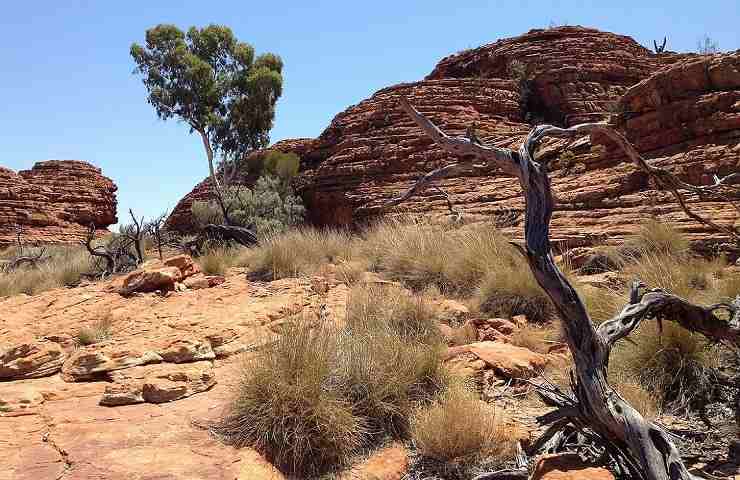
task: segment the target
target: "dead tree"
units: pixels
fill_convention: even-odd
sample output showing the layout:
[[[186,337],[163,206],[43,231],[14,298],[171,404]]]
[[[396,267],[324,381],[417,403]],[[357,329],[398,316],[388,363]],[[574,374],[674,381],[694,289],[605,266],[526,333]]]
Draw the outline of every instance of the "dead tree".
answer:
[[[535,162],[535,151],[545,136],[573,137],[580,134],[600,133],[617,143],[638,166],[677,191],[676,180],[664,175],[664,171],[648,164],[622,135],[603,123],[580,124],[566,129],[543,124],[532,129],[518,151],[477,143],[467,138],[448,136],[405,100],[401,100],[401,107],[423,131],[441,147],[462,160],[433,171],[420,178],[407,192],[387,202],[386,207],[397,205],[419,192],[433,181],[467,170],[476,162],[496,167],[519,181],[526,202],[525,217],[525,246],[517,246],[527,260],[536,280],[552,301],[561,319],[575,366],[575,372],[571,372],[573,395],[566,395],[556,389],[541,389],[540,394],[551,405],[558,408],[539,419],[543,425],[551,425],[543,438],[545,444],[568,425],[590,432],[600,440],[625,476],[651,480],[688,480],[692,478],[684,465],[669,433],[658,424],[648,421],[609,384],[607,373],[611,349],[617,341],[626,337],[645,319],[671,320],[694,332],[700,332],[712,340],[729,342],[737,346],[740,332],[740,296],[732,303],[704,307],[657,289],[650,290],[640,283],[632,285],[629,303],[614,318],[595,327],[576,291],[554,262],[549,237],[549,230],[554,204],[548,172],[548,158]],[[692,187],[708,190],[725,188],[727,179],[718,179],[713,187]]]
[[[8,272],[19,268],[25,265],[36,268],[43,262],[47,261],[50,257],[45,255],[46,251],[46,247],[37,242],[35,245],[35,253],[31,250],[27,249],[23,237],[23,227],[20,225],[16,225],[16,232],[17,254],[13,259],[1,265],[1,270]]]
[[[89,254],[94,257],[105,261],[105,266],[99,276],[103,277],[111,275],[117,271],[117,265],[115,253],[109,250],[105,246],[99,245],[94,247],[92,243],[95,237],[96,229],[95,225],[91,221],[85,239],[80,242],[83,246],[85,246]]]
[[[168,232],[165,224],[168,214],[165,212],[147,223],[144,229],[147,235],[149,235],[153,240],[158,252],[159,259],[163,260],[163,246],[168,242]]]
[[[124,246],[127,251],[129,246],[133,247],[136,254],[136,264],[143,263],[144,257],[142,246],[143,235],[145,234],[144,221],[143,217],[138,221],[136,217],[130,208],[129,213],[132,219],[133,224],[126,227],[122,228],[120,234],[129,244]]]
[[[662,45],[658,46],[657,42],[654,39],[654,42],[653,40],[655,53],[659,55],[665,52],[665,49],[667,41],[667,37],[664,36],[664,41],[663,39]]]

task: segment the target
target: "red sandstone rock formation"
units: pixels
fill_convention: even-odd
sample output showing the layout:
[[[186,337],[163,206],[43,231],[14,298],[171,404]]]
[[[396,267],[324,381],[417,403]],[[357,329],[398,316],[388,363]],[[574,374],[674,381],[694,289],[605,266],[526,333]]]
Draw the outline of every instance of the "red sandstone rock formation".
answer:
[[[16,172],[0,166],[0,247],[15,242],[17,225],[22,228],[24,240],[29,242],[68,243],[82,239],[89,224],[94,223],[99,230],[116,223],[116,185],[108,178],[103,176],[100,169],[82,161],[52,160],[36,163],[31,170]]]
[[[655,55],[628,37],[577,27],[563,27],[531,32],[443,58],[425,81],[388,87],[337,115],[327,129],[314,141],[280,142],[271,148],[298,153],[303,163],[296,184],[305,201],[311,224],[339,226],[361,224],[378,214],[381,203],[407,189],[421,174],[456,160],[435,147],[395,105],[402,95],[444,130],[452,135],[464,135],[466,127],[473,124],[480,139],[507,147],[515,146],[531,127],[526,120],[541,119],[565,126],[580,122],[613,119],[645,156],[696,181],[707,182],[713,173],[724,174],[737,167],[740,132],[737,99],[739,90],[737,54],[711,57],[670,54]],[[601,140],[585,138],[568,147],[576,156],[552,161],[554,188],[560,201],[552,226],[554,239],[587,244],[594,236],[624,237],[651,214],[675,222],[696,238],[720,238],[702,225],[687,219],[668,195],[654,190],[644,175],[608,145],[600,145]],[[523,207],[517,182],[483,167],[439,183],[468,222],[500,218]],[[450,216],[445,197],[438,191],[430,189],[403,205],[403,212],[438,217]],[[699,209],[727,224],[737,220],[737,213],[726,206],[694,199]],[[189,214],[189,199],[208,195],[202,183],[174,211],[172,224],[184,225]],[[526,82],[511,73],[513,61],[526,67]],[[717,69],[725,65],[717,80],[704,80],[705,69]],[[557,154],[563,142],[551,142],[540,154]]]

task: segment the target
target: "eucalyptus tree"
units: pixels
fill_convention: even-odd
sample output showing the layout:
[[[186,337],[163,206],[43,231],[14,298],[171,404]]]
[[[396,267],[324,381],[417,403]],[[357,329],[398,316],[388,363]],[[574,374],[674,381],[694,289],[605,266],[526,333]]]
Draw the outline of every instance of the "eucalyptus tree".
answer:
[[[238,41],[231,29],[225,26],[211,25],[201,28],[191,27],[186,33],[173,25],[161,24],[146,31],[144,45],[132,44],[130,52],[136,64],[134,72],[141,75],[148,94],[148,101],[162,120],[174,118],[187,124],[191,133],[195,132],[201,137],[207,160],[210,177],[216,198],[222,210],[226,224],[231,225],[224,202],[224,189],[218,174],[217,157],[225,167],[254,149],[267,147],[275,113],[275,105],[282,92],[282,59],[275,54],[267,53],[255,57],[254,49],[250,44]]]

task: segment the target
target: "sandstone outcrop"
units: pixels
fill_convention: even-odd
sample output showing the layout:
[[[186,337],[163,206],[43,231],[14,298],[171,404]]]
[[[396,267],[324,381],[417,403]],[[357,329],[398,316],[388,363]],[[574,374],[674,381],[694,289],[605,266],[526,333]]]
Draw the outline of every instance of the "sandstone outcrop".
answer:
[[[738,168],[739,127],[737,101],[737,54],[707,56],[667,53],[657,56],[628,37],[581,27],[561,27],[538,30],[443,58],[424,81],[388,87],[337,115],[328,127],[316,140],[304,139],[279,142],[270,148],[297,153],[301,158],[301,171],[295,183],[307,206],[307,220],[316,225],[359,226],[378,215],[383,202],[404,191],[423,173],[455,161],[426,138],[395,104],[402,95],[439,126],[452,135],[465,135],[467,126],[474,126],[478,138],[503,147],[516,147],[536,120],[565,125],[586,121],[610,120],[621,129],[647,158],[694,181],[706,184],[715,173],[721,175]],[[601,138],[585,138],[570,144],[556,140],[545,145],[541,154],[557,156],[551,163],[554,188],[559,200],[552,224],[553,239],[573,246],[604,238],[619,239],[634,232],[639,222],[653,215],[675,223],[695,240],[724,238],[684,215],[669,194],[655,190],[646,177]],[[438,183],[468,222],[493,220],[509,228],[510,234],[521,235],[517,222],[524,204],[516,181],[484,167],[475,167],[465,174]],[[400,207],[395,213],[450,218],[447,200],[439,190],[429,189]],[[203,183],[181,201],[169,221],[174,227],[187,229],[191,201],[208,197],[207,181]],[[707,199],[691,199],[699,210],[727,225],[738,220],[736,210]],[[558,155],[567,149],[574,155]]]
[[[16,172],[0,166],[0,248],[16,241],[16,228],[21,227],[25,241],[48,243],[73,243],[83,239],[90,222],[102,231],[111,224],[117,223],[116,212],[116,185],[108,178],[102,175],[101,170],[85,162],[68,160],[52,160],[36,163],[32,169]]]

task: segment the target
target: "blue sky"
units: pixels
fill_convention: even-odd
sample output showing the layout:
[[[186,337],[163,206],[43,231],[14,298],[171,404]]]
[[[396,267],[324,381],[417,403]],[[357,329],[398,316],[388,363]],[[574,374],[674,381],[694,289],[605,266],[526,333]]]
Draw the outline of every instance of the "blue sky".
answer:
[[[376,90],[399,82],[420,80],[444,55],[551,24],[578,24],[629,35],[646,46],[668,34],[668,48],[677,51],[695,50],[698,39],[707,32],[723,50],[740,49],[740,1],[631,1],[610,2],[584,1],[383,1],[216,1],[42,1],[1,2],[0,19],[0,164],[17,170],[30,168],[35,161],[50,159],[82,159],[101,167],[119,186],[119,217],[131,207],[139,215],[153,216],[170,208],[208,173],[201,142],[182,123],[159,121],[145,99],[146,93],[140,79],[132,75],[133,64],[129,54],[130,43],[143,41],[145,29],[160,23],[174,23],[182,28],[217,23],[230,26],[240,40],[251,43],[258,53],[269,51],[283,56],[285,91],[279,102],[271,140],[319,135],[335,114],[371,95]]]

